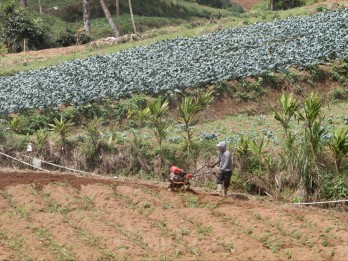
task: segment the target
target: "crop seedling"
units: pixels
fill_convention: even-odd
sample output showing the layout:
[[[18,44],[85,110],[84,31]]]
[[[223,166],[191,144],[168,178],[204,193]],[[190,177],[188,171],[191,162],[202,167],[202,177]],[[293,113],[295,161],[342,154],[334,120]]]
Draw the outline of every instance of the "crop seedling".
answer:
[[[201,252],[198,248],[194,247],[190,249],[190,252],[195,255],[198,256],[202,255],[201,254]]]
[[[168,202],[164,202],[162,206],[162,208],[163,210],[168,209],[172,209],[175,207],[171,204],[173,203]]]
[[[181,228],[179,233],[180,233],[181,236],[189,236],[190,234],[190,232],[185,228]]]
[[[229,242],[224,244],[224,249],[229,252],[233,252],[234,251],[234,247],[233,243]]]

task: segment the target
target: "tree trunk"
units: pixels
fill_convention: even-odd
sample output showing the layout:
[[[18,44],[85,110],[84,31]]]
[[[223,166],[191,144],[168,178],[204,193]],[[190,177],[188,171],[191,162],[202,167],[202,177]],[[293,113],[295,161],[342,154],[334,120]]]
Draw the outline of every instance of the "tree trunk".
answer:
[[[130,13],[133,27],[133,31],[135,35],[137,33],[134,19],[133,14],[131,0],[128,0],[129,4]]]
[[[41,0],[38,0],[39,10],[41,16],[43,14],[42,9]]]
[[[121,0],[116,0],[116,26],[118,29],[119,31],[120,29],[120,12],[119,1]]]
[[[274,11],[272,10],[274,10],[274,6],[275,0],[270,0],[270,10]]]
[[[90,13],[89,4],[89,0],[83,0],[83,16],[84,26],[84,30],[88,33],[90,33],[91,29],[90,22]]]
[[[28,5],[27,0],[20,0],[20,7],[24,8],[28,7]]]
[[[116,38],[119,37],[119,33],[117,27],[116,27],[114,22],[113,21],[112,17],[109,11],[107,6],[106,5],[104,0],[100,0],[101,5],[105,15],[109,23],[112,30],[113,34]]]

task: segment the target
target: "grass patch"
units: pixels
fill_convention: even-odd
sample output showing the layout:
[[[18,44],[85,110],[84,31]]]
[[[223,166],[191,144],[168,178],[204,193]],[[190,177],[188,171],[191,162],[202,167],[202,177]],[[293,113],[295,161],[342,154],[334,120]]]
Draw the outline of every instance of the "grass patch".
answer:
[[[185,203],[185,207],[190,208],[199,208],[201,207],[198,196],[192,196],[186,193],[184,194],[180,194],[181,197]]]
[[[28,220],[30,219],[30,211],[24,207],[18,206],[17,206],[13,200],[12,196],[6,192],[0,191],[0,193],[3,197],[7,199],[9,204],[14,212],[22,218]],[[12,213],[11,208],[9,211],[10,215]]]
[[[124,230],[120,224],[116,223],[110,223],[109,225],[114,228],[117,232],[121,234],[130,240],[136,245],[140,247],[145,250],[148,250],[148,245],[144,240],[141,235],[142,234],[136,233],[138,234],[133,234],[128,231]]]
[[[28,240],[27,237],[21,237],[18,233],[13,239],[7,232],[3,230],[0,230],[0,240],[1,238],[4,242],[5,241],[6,246],[14,250],[19,254],[20,258],[20,260],[24,260],[28,261],[35,260],[27,254],[24,249],[24,246],[27,240]]]
[[[61,245],[54,240],[53,240],[48,228],[44,228],[42,227],[40,228],[35,226],[31,226],[31,230],[35,233],[36,237],[46,246],[50,249],[57,261],[58,260],[71,261],[75,260],[75,259],[71,252],[72,250],[72,246],[69,246]]]

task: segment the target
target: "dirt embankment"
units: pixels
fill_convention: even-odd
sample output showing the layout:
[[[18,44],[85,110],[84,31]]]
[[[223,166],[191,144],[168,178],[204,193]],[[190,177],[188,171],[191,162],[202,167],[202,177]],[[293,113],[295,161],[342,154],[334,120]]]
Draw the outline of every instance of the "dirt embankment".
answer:
[[[167,191],[163,186],[93,178],[80,178],[73,175],[61,174],[46,174],[38,172],[0,172],[0,260],[163,260],[348,260],[348,216],[336,211],[276,204],[251,198],[233,196],[222,198],[202,193],[176,193]]]

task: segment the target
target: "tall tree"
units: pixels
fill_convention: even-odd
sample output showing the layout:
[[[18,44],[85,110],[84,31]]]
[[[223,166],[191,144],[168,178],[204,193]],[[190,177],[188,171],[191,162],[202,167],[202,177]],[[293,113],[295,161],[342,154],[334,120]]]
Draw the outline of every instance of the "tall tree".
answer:
[[[133,13],[131,0],[128,0],[129,4],[130,13],[133,27],[133,32],[136,34],[137,33],[134,19]]]
[[[116,0],[116,25],[119,30],[120,30],[120,7],[119,3],[120,4],[119,0]]]
[[[270,9],[273,11],[274,10],[275,0],[270,0]]]
[[[89,33],[90,33],[91,29],[90,22],[90,13],[89,4],[89,0],[83,0],[83,16],[84,26],[84,30]]]
[[[28,3],[27,0],[20,0],[20,5],[23,9],[24,8],[28,7]]]
[[[104,0],[100,0],[101,5],[105,15],[111,27],[113,34],[116,38],[119,37],[119,32],[114,22],[113,21],[112,17],[107,6],[108,5],[106,5]]]
[[[41,16],[43,14],[42,9],[41,0],[38,0],[39,10]]]

